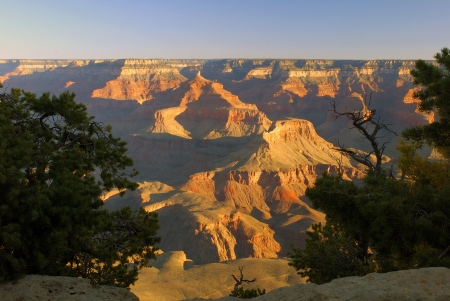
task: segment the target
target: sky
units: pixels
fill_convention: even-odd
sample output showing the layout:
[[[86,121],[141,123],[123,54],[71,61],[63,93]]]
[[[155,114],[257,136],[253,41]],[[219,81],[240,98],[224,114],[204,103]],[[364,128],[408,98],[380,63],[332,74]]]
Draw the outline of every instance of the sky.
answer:
[[[0,19],[0,59],[120,59],[129,58],[196,59],[244,58],[301,59],[430,59],[444,47],[450,47],[450,0],[387,0],[312,0],[306,1],[270,0],[207,0],[160,0],[156,1],[134,0],[121,1],[117,0],[0,0],[2,15]]]

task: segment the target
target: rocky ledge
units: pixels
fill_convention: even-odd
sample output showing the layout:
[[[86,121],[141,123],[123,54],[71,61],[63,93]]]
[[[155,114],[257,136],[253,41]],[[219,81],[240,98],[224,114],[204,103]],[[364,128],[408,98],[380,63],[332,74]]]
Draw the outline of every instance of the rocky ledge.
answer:
[[[57,277],[37,275],[28,275],[15,282],[11,282],[0,285],[0,300],[17,301],[21,300],[34,301],[60,300],[69,301],[99,301],[108,300],[112,301],[116,300],[135,301],[139,301],[138,297],[124,288],[99,285],[95,286],[90,284],[90,280],[71,277]]]
[[[310,284],[300,284],[276,289],[260,297],[254,298],[255,301],[301,301],[312,300],[316,301],[329,300],[339,300],[343,301],[358,300],[372,301],[379,300],[392,301],[423,300],[450,300],[450,269],[441,267],[435,268],[426,268],[384,273],[372,273],[362,277],[348,277],[337,279],[322,285]],[[234,297],[224,297],[215,300],[225,301],[242,300]],[[194,301],[205,300],[196,298],[189,301]]]

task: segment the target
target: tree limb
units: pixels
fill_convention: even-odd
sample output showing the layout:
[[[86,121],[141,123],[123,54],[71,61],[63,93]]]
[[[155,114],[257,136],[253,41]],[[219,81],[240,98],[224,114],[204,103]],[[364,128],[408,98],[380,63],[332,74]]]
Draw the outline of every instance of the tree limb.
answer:
[[[239,281],[232,273],[232,276],[236,282],[236,283],[234,286],[233,294],[236,298],[238,294],[238,290],[239,286],[243,284],[243,282],[248,283],[250,283],[256,281],[256,278],[252,280],[250,280],[244,279],[243,272],[242,272],[244,267],[239,267],[240,275]]]
[[[363,107],[361,111],[352,110],[354,111],[341,112],[337,110],[335,101],[331,101],[332,108],[330,111],[335,114],[335,119],[343,116],[348,118],[352,123],[353,127],[357,129],[362,135],[371,144],[372,150],[369,154],[354,151],[346,148],[338,143],[338,147],[333,148],[336,150],[373,170],[377,174],[381,169],[382,158],[387,142],[380,146],[379,145],[377,139],[382,138],[377,136],[378,132],[381,130],[385,130],[397,136],[397,134],[388,127],[389,124],[385,124],[384,121],[380,121],[380,118],[374,119],[377,110],[370,108],[371,94],[368,107]],[[370,159],[370,158],[373,153],[376,159],[376,163],[374,165]],[[372,127],[372,130],[368,127]],[[366,96],[365,101],[366,103]]]

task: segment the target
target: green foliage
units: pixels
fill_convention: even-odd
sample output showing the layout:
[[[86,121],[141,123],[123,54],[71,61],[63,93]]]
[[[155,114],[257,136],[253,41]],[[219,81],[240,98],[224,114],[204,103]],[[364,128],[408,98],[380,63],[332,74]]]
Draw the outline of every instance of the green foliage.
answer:
[[[66,265],[65,275],[70,276],[87,278],[98,284],[127,287],[135,282],[138,278],[138,270],[145,267],[151,267],[148,263],[148,259],[156,259],[153,247],[150,247],[161,240],[155,236],[156,231],[159,227],[156,213],[147,213],[142,207],[139,211],[134,211],[129,207],[125,207],[121,209],[110,213],[105,211],[106,217],[93,235],[89,245],[85,246],[84,250],[76,254],[70,262],[70,267]]]
[[[397,166],[399,170],[403,173],[408,180],[414,183],[418,182],[420,178],[424,176],[428,178],[431,186],[439,190],[443,189],[450,186],[450,162],[447,160],[437,160],[431,161],[426,157],[422,158],[418,153],[422,146],[416,143],[407,143],[406,141],[399,139],[399,143],[400,145],[395,148],[400,152],[400,155]]]
[[[136,175],[136,170],[129,176],[124,172],[125,168],[133,165],[133,161],[125,155],[126,143],[112,136],[110,127],[93,121],[93,117],[88,117],[85,105],[75,103],[75,94],[67,92],[57,97],[46,93],[37,98],[34,94],[12,89],[10,94],[0,94],[0,281],[15,279],[25,274],[65,275],[88,278],[99,284],[108,284],[127,287],[137,279],[137,269],[148,265],[144,259],[155,258],[153,244],[160,240],[154,237],[158,228],[156,214],[147,214],[143,211],[132,212],[128,207],[111,214],[102,208],[103,202],[100,198],[102,191],[114,188],[134,190],[138,185],[127,178]],[[135,267],[127,270],[127,264],[136,262]]]
[[[435,110],[439,118],[439,120],[427,125],[411,127],[403,131],[402,135],[409,140],[413,140],[417,143],[425,143],[437,149],[445,158],[450,159],[450,79],[449,75],[450,67],[450,50],[447,48],[442,48],[441,53],[437,53],[434,57],[440,66],[433,65],[421,60],[416,61],[415,69],[411,70],[411,75],[413,76],[415,85],[425,86],[425,89],[414,93],[414,97],[420,99],[419,108],[420,111],[425,112]]]
[[[294,252],[287,255],[294,260],[288,264],[294,267],[302,277],[308,277],[308,282],[319,284],[323,284],[329,282],[333,279],[350,276],[362,276],[368,273],[377,271],[373,259],[367,259],[368,264],[358,258],[358,246],[354,239],[350,237],[346,237],[344,233],[337,231],[335,227],[328,223],[322,228],[322,223],[312,225],[313,231],[306,232],[309,237],[306,241],[306,249],[294,248],[291,244],[291,250]]]
[[[450,212],[449,199],[450,187],[440,190],[433,187],[429,179],[422,177],[414,184],[387,177],[383,171],[376,176],[370,170],[364,179],[364,184],[359,187],[353,183],[342,179],[342,173],[335,176],[324,173],[321,178],[316,180],[315,187],[307,189],[306,194],[311,200],[314,208],[322,210],[327,216],[327,225],[322,229],[321,225],[313,225],[313,231],[309,231],[305,249],[293,249],[294,253],[288,255],[294,260],[290,265],[300,270],[299,274],[309,277],[308,281],[319,284],[325,283],[337,278],[349,276],[361,276],[371,272],[385,272],[413,268],[437,266],[450,267],[450,258],[446,257],[438,258],[450,244],[448,232],[450,228]],[[376,255],[372,256],[369,250],[369,245]]]
[[[266,290],[264,288],[262,292],[259,288],[255,289],[248,289],[244,290],[242,286],[237,290],[237,296],[234,295],[234,291],[231,291],[230,295],[228,296],[233,296],[244,299],[251,299],[260,296],[264,295],[266,292]]]
[[[324,228],[320,225],[313,225],[313,231],[307,231],[306,249],[292,248],[293,253],[287,253],[294,260],[289,264],[299,270],[300,275],[309,277],[308,281],[320,284],[345,276],[360,276],[372,272],[382,272],[425,267],[450,267],[450,194],[448,161],[431,162],[416,153],[425,142],[440,151],[446,158],[450,158],[450,51],[445,48],[435,57],[441,68],[421,60],[417,61],[411,74],[416,85],[425,85],[425,89],[413,95],[421,100],[419,108],[422,111],[436,110],[440,119],[428,125],[409,128],[403,131],[403,136],[414,143],[410,144],[401,141],[398,149],[401,154],[398,165],[405,177],[401,179],[390,178],[380,167],[368,166],[372,168],[365,177],[362,185],[358,186],[352,182],[343,180],[341,173],[335,176],[325,173],[316,180],[315,186],[306,190],[306,194],[315,208],[323,211],[327,217],[327,223]],[[385,146],[378,146],[376,135],[364,135],[371,142],[375,153],[382,151]],[[333,111],[340,116],[347,116],[351,121],[360,120],[351,113]],[[347,149],[339,148],[345,154],[352,154]],[[379,128],[387,127],[383,124],[378,124]],[[360,131],[365,129],[358,127]]]

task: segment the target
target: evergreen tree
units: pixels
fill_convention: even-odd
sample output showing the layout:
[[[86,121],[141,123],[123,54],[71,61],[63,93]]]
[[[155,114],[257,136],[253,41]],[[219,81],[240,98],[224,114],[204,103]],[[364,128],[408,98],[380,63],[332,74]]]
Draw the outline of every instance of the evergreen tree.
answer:
[[[236,295],[234,290],[232,291],[231,292],[229,296],[233,296],[238,298],[247,299],[252,299],[265,294],[267,290],[263,289],[262,292],[259,288],[255,289],[245,289],[241,286],[242,287],[239,287],[236,293]]]
[[[356,152],[339,146],[337,150],[367,166],[369,170],[362,185],[358,186],[352,182],[343,180],[341,172],[334,176],[325,173],[315,181],[315,186],[306,190],[306,194],[313,204],[313,208],[321,210],[327,215],[327,223],[323,229],[321,224],[313,226],[313,231],[307,231],[308,238],[304,249],[292,248],[293,253],[287,254],[294,260],[289,264],[299,270],[301,275],[309,277],[308,281],[320,284],[325,283],[337,278],[349,276],[361,276],[370,272],[384,272],[413,268],[442,266],[450,268],[450,194],[448,162],[431,162],[416,155],[416,151],[424,142],[435,147],[448,158],[450,153],[449,135],[450,101],[450,82],[448,78],[448,71],[450,66],[449,49],[443,48],[442,53],[435,56],[443,68],[428,64],[420,60],[416,62],[416,70],[411,71],[416,83],[426,85],[426,89],[414,95],[421,100],[420,109],[424,111],[436,109],[440,118],[437,122],[421,127],[414,127],[404,131],[403,136],[413,141],[413,144],[400,143],[399,167],[404,175],[401,180],[381,169],[380,161],[384,145],[378,146],[376,135],[370,134],[368,125],[372,124],[373,134],[378,129],[387,128],[373,119],[376,110],[345,112],[334,112],[339,116],[344,116],[352,120],[354,125],[372,145],[377,164],[372,164],[368,155],[362,157]]]
[[[361,276],[371,272],[385,272],[413,268],[442,266],[450,268],[450,236],[448,232],[450,228],[450,210],[449,201],[450,187],[440,190],[436,189],[426,177],[421,177],[417,182],[411,183],[387,177],[385,172],[375,177],[371,170],[364,179],[364,184],[359,187],[351,182],[342,179],[342,173],[334,176],[325,173],[315,182],[315,187],[307,189],[306,194],[311,200],[314,208],[322,210],[327,216],[327,224],[322,228],[321,224],[313,226],[313,231],[307,231],[306,249],[294,248],[289,255],[294,261],[289,264],[297,269],[302,276],[307,276],[310,282],[321,284],[337,278],[351,276]]]
[[[58,97],[45,93],[40,97],[28,92],[12,89],[10,94],[0,94],[0,281],[15,279],[25,274],[63,275],[88,278],[95,283],[128,287],[137,280],[137,269],[148,265],[146,259],[155,258],[153,245],[160,240],[154,236],[158,228],[157,215],[142,210],[134,212],[129,208],[110,213],[102,208],[103,202],[100,198],[103,191],[118,188],[123,194],[125,189],[135,190],[138,185],[127,178],[136,175],[135,170],[129,176],[123,171],[134,163],[126,154],[126,143],[112,136],[110,127],[94,121],[94,117],[88,117],[85,105],[74,102],[75,94],[67,92]],[[133,268],[128,267],[128,263],[135,263]]]
[[[402,173],[404,179],[409,181],[412,183],[417,183],[421,177],[425,177],[429,179],[430,185],[438,190],[442,190],[450,186],[450,162],[447,160],[431,160],[427,157],[422,158],[418,152],[422,147],[422,145],[415,143],[409,143],[399,138],[399,146],[396,147],[400,154],[399,160],[397,166]]]
[[[294,260],[288,264],[297,269],[302,277],[308,277],[308,281],[317,284],[323,284],[329,282],[333,279],[350,276],[362,276],[369,272],[375,271],[376,268],[373,261],[369,259],[371,264],[365,266],[363,261],[358,258],[358,249],[357,242],[351,237],[346,236],[343,232],[338,229],[338,226],[333,226],[327,217],[327,223],[323,228],[321,223],[312,225],[312,231],[306,231],[309,237],[306,241],[306,245],[305,249],[295,248],[291,246],[293,253],[289,253],[290,257]]]
[[[426,125],[412,127],[405,130],[402,134],[404,137],[417,143],[425,143],[437,149],[445,158],[450,159],[450,78],[449,74],[450,68],[450,50],[447,48],[442,48],[441,53],[437,53],[434,57],[439,65],[429,64],[423,60],[416,61],[415,65],[415,69],[411,70],[411,74],[414,78],[414,85],[425,86],[425,89],[414,93],[414,97],[420,100],[418,109],[422,112],[426,112],[434,110],[437,114],[438,120]]]

